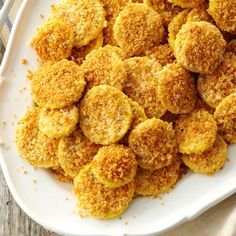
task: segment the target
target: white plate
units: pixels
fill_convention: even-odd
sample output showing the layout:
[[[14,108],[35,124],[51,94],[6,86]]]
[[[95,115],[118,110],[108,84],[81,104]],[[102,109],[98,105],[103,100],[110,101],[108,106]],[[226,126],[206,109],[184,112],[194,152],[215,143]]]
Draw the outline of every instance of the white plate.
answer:
[[[40,14],[48,16],[51,4],[57,2],[52,0],[25,0],[18,15],[0,71],[0,79],[3,81],[0,92],[0,122],[4,121],[8,122],[6,126],[0,125],[0,139],[5,145],[1,144],[0,161],[3,172],[9,187],[15,199],[24,211],[34,220],[46,228],[58,233],[70,235],[150,235],[159,233],[164,231],[183,222],[194,218],[210,207],[221,201],[235,192],[236,188],[236,145],[229,148],[229,161],[226,165],[223,171],[213,177],[208,177],[200,175],[190,174],[180,181],[174,191],[166,195],[162,200],[146,198],[142,198],[135,200],[121,219],[117,219],[106,221],[101,221],[89,218],[83,219],[78,216],[74,213],[76,206],[75,200],[71,192],[71,185],[58,182],[55,177],[43,170],[33,168],[19,157],[17,151],[14,140],[15,138],[15,131],[16,117],[22,117],[31,102],[29,83],[26,78],[26,69],[36,69],[38,65],[35,54],[28,44],[34,33],[37,26],[45,20],[40,17]],[[27,66],[21,64],[21,58],[26,58],[30,62]],[[26,91],[22,92],[23,87],[26,87]],[[34,178],[38,183],[33,183]],[[27,174],[23,173],[27,170]]]

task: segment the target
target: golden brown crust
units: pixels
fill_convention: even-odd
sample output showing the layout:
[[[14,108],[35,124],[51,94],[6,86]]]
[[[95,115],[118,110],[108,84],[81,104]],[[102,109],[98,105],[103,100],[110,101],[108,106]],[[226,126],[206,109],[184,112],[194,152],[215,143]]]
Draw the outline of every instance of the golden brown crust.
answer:
[[[130,127],[132,120],[132,112],[128,97],[119,90],[115,88],[109,86],[103,85],[94,87],[87,92],[81,103],[80,110],[80,126],[85,136],[89,138],[93,142],[99,144],[106,145],[118,142],[126,133]]]
[[[84,74],[80,67],[73,62],[65,59],[55,63],[47,62],[42,65],[37,72],[35,72],[32,78],[31,83],[31,90],[34,102],[36,102],[40,107],[44,107],[52,109],[57,109],[65,107],[70,105],[79,100],[84,89],[85,83]]]
[[[31,41],[31,45],[35,48],[36,52],[43,62],[44,61],[60,61],[60,60],[68,58],[71,54],[72,48],[74,44],[74,35],[73,31],[68,25],[63,22],[59,20],[52,20],[45,23],[38,28],[36,34]]]
[[[218,127],[219,134],[229,143],[236,143],[236,93],[230,95],[223,99],[221,103],[218,105],[214,114],[214,117],[217,123]]]
[[[115,188],[125,185],[133,180],[136,173],[137,167],[137,163],[135,155],[129,148],[122,145],[114,144],[100,148],[98,152],[95,156],[92,162],[92,169],[93,173],[98,180],[103,184],[108,187]]]
[[[60,165],[65,172],[67,176],[68,176],[73,179],[78,175],[80,170],[86,165],[92,161],[94,156],[95,156],[100,147],[99,145],[93,143],[84,136],[81,132],[77,130],[68,136],[62,138],[59,143],[58,152],[58,156]]]
[[[105,45],[108,44],[112,45],[117,46],[117,43],[114,37],[113,27],[116,19],[120,12],[121,11],[122,11],[127,4],[132,2],[132,0],[100,0],[106,12],[106,16],[107,24],[105,28],[103,29],[104,39],[104,43]]]
[[[179,6],[183,8],[193,8],[201,6],[201,5],[206,3],[206,0],[170,0],[168,1]]]
[[[151,8],[144,4],[130,3],[121,11],[115,22],[114,27],[114,37],[118,44],[125,52],[127,56],[134,56],[145,55],[147,51],[160,43],[163,37],[164,33],[164,28],[162,22],[161,16]]]
[[[194,75],[187,71],[178,63],[174,63],[166,66],[163,69],[158,75],[159,79],[158,86],[158,94],[161,101],[164,106],[171,112],[175,114],[183,114],[188,113],[194,110],[197,96],[196,97],[195,80]]]
[[[203,99],[210,107],[215,108],[216,108],[219,103],[227,96],[235,92],[236,92],[236,77],[235,79],[236,73],[236,55],[231,52],[225,52],[223,60],[219,67],[210,75],[200,75],[198,81],[198,90],[200,95]]]
[[[49,170],[52,174],[56,175],[57,179],[62,182],[69,183],[73,182],[73,179],[66,175],[66,174],[63,169],[59,166],[58,167],[54,167],[49,169]]]
[[[208,11],[215,21],[217,25],[220,29],[225,31],[227,32],[236,33],[236,21],[235,17],[236,13],[236,2],[233,0],[209,0],[209,7]]]
[[[152,118],[154,119],[149,119],[141,123],[133,129],[129,137],[129,146],[134,152],[137,155],[138,165],[145,169],[154,170],[159,169],[170,164],[175,156],[177,150],[176,145],[175,133],[173,129],[171,124],[158,119]]]
[[[200,110],[187,115],[180,116],[176,122],[175,130],[179,145],[179,150],[181,153],[185,153],[189,154],[202,152],[211,147],[214,143],[216,138],[217,130],[217,126],[215,121],[212,115],[206,111]]]
[[[168,166],[162,168],[155,171],[146,170],[139,167],[135,179],[135,183],[136,187],[135,191],[137,195],[147,196],[158,197],[162,194],[168,191],[175,185],[177,181],[180,176],[180,164],[181,162],[176,156],[172,164]]]
[[[227,159],[227,145],[221,136],[218,135],[214,144],[212,147],[201,153],[188,155],[184,155],[183,154],[182,159],[187,166],[193,171],[197,173],[200,173],[208,175],[212,175],[219,171],[223,167],[225,162]]]
[[[41,132],[39,131],[38,124],[39,112],[39,108],[33,108],[27,112],[25,116],[21,119],[18,125],[16,132],[16,143],[21,157],[23,158],[35,167],[49,168],[58,166],[58,159],[57,154],[58,144],[58,140],[50,139]]]
[[[146,115],[150,118],[155,117],[159,118],[165,113],[166,109],[161,103],[158,94],[158,76],[157,72],[161,71],[161,65],[157,62],[147,57],[135,57],[125,61],[125,63],[127,74],[127,79],[125,83],[123,91],[129,97],[133,100],[140,104],[144,108]]]
[[[99,182],[98,181],[93,174],[91,165],[89,165],[84,168],[74,180],[74,192],[77,198],[78,204],[80,208],[86,215],[101,219],[110,219],[118,216],[124,212],[128,207],[133,198],[135,187],[134,182],[131,182],[126,185],[114,189],[106,187]]]
[[[89,44],[80,48],[78,48],[74,47],[72,50],[71,55],[69,59],[75,62],[76,64],[81,65],[85,59],[85,58],[88,54],[94,50],[99,48],[103,46],[103,35],[101,32],[98,37],[95,39],[89,42]]]
[[[182,10],[180,6],[174,5],[167,0],[144,0],[144,3],[151,7],[161,15],[163,20],[163,23],[166,27],[170,23],[173,18],[174,17]]]
[[[226,50],[235,54],[236,54],[236,39],[233,39],[232,41],[231,39],[227,46],[227,49]]]
[[[40,131],[50,138],[60,138],[69,134],[75,130],[76,129],[76,125],[78,122],[79,117],[78,116],[78,108],[74,105],[72,106],[56,110],[47,109],[43,108],[40,110],[38,126],[39,126]]]
[[[134,128],[135,127],[142,122],[148,119],[142,106],[141,106],[136,102],[129,99],[132,111],[133,116],[131,126],[130,124],[130,128],[126,134],[119,142],[119,143],[127,145],[128,144],[128,140],[130,133]]]
[[[107,85],[112,86],[118,89],[122,90],[123,86],[125,80],[127,75],[126,76],[125,66],[119,54],[117,53],[120,49],[116,47],[108,45],[106,46],[92,51],[86,58],[82,65],[82,67],[85,73],[85,79],[87,83],[87,89],[90,89],[95,86],[102,85]]]
[[[105,22],[105,12],[102,5],[99,1],[95,0],[79,0],[81,1],[73,0],[63,0],[60,4],[53,8],[54,13],[52,18],[61,20],[67,24],[73,29],[75,37],[74,46],[79,48],[88,44],[92,40],[98,37],[104,26]]]
[[[153,59],[158,60],[156,61],[162,65],[162,66],[166,66],[166,65],[174,62],[175,60],[175,58],[173,50],[169,44],[162,44],[152,49],[150,53],[148,53],[150,58]]]
[[[181,29],[177,35],[175,42],[175,46],[174,50],[177,61],[187,68],[187,70],[197,73],[208,74],[213,72],[218,66],[221,63],[226,46],[226,43],[221,33],[217,27],[210,23],[203,21],[197,22],[187,22]]]
[[[176,16],[173,18],[168,27],[168,41],[173,50],[174,49],[176,37],[178,33],[182,27],[187,21],[187,18],[190,11],[189,9],[185,9]]]

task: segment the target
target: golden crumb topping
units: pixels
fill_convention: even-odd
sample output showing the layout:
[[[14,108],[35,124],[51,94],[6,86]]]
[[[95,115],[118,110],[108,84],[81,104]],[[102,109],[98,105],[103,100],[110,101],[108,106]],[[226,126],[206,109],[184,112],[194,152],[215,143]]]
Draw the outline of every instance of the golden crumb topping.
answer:
[[[175,133],[173,129],[171,124],[158,119],[153,118],[145,121],[141,123],[133,129],[129,137],[129,146],[137,156],[139,166],[145,169],[154,170],[159,169],[172,163],[172,161],[177,151],[177,145],[175,137]]]
[[[118,216],[124,212],[128,207],[133,198],[135,187],[134,182],[131,182],[121,187],[115,188],[110,188],[105,186],[98,181],[93,174],[91,165],[89,165],[84,168],[74,180],[74,192],[77,198],[78,203],[81,210],[83,210],[85,214],[94,217],[101,219],[110,219]]]
[[[144,4],[134,3],[130,3],[121,11],[115,22],[114,27],[114,37],[120,47],[125,51],[126,55],[131,56],[137,56],[145,54],[147,50],[152,48],[160,43],[164,35],[164,29],[161,16],[151,8]]]
[[[80,67],[73,62],[65,59],[55,63],[51,62],[47,62],[42,65],[37,72],[35,72],[32,78],[31,83],[31,90],[34,102],[36,102],[40,107],[44,107],[52,109],[57,109],[65,107],[70,105],[79,100],[82,94],[85,85],[84,74]]]

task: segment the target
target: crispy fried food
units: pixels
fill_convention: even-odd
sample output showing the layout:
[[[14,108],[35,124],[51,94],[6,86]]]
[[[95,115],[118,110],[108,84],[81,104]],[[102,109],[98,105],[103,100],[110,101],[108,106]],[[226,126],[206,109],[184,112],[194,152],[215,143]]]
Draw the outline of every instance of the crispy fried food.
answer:
[[[81,68],[73,62],[65,59],[55,63],[51,62],[47,62],[42,65],[37,72],[35,72],[32,78],[31,83],[31,89],[33,100],[38,106],[53,109],[57,109],[65,107],[70,105],[79,100],[84,89],[85,83],[84,74]]]
[[[166,27],[170,23],[173,18],[174,17],[182,10],[180,6],[174,5],[167,0],[144,0],[144,3],[151,7],[161,15],[163,20],[163,23]]]
[[[130,128],[126,134],[119,142],[122,144],[128,144],[128,140],[130,133],[134,128],[136,126],[142,122],[143,122],[148,119],[142,106],[141,106],[136,102],[131,99],[129,99],[132,111],[133,116],[131,126],[130,124]]]
[[[99,144],[106,145],[118,142],[126,133],[130,127],[132,120],[132,111],[128,97],[119,90],[110,86],[101,85],[91,88],[93,89],[89,90],[83,99],[80,106],[80,126],[84,135],[88,138],[93,142]]]
[[[127,79],[125,83],[123,91],[129,97],[133,100],[137,102],[144,108],[146,115],[150,118],[154,117],[159,118],[166,112],[166,108],[162,105],[158,96],[158,76],[157,72],[161,71],[161,66],[158,62],[147,57],[135,57],[125,61],[125,63],[127,74]]]
[[[207,5],[202,5],[202,6],[195,8],[192,9],[189,13],[187,17],[187,21],[189,22],[206,21],[214,24],[214,22],[211,16],[208,14],[207,9]]]
[[[236,39],[234,39],[230,41],[227,46],[226,50],[235,54],[236,54]]]
[[[74,33],[72,29],[65,23],[59,20],[50,20],[45,23],[38,28],[36,34],[31,41],[31,45],[35,48],[37,54],[41,59],[43,61],[60,61],[60,60],[68,58],[71,54],[72,48],[74,44]]]
[[[226,47],[226,43],[221,33],[216,26],[207,22],[201,21],[199,22],[190,22],[185,24],[178,33],[176,38],[174,51],[178,62],[180,63],[190,71],[197,73],[201,73],[206,74],[212,73],[217,67],[223,59],[223,55]]]
[[[87,83],[87,90],[95,86],[102,85],[107,85],[112,86],[118,89],[122,90],[124,82],[127,76],[124,63],[119,55],[123,52],[118,53],[121,49],[120,48],[108,45],[106,46],[92,51],[86,58],[82,65],[82,67],[85,73],[85,79]]]
[[[166,65],[174,62],[175,60],[175,58],[173,50],[169,44],[164,44],[156,47],[152,50],[149,56],[151,59],[158,60],[156,61],[162,65],[162,66],[166,66]]]
[[[25,116],[21,119],[18,125],[16,132],[16,143],[21,157],[23,158],[35,167],[49,168],[58,166],[58,158],[57,154],[58,144],[58,140],[50,139],[41,132],[39,131],[38,124],[39,112],[39,108],[33,108],[27,112]]]
[[[236,17],[235,19],[236,11],[236,1],[234,0],[209,0],[209,7],[208,11],[215,21],[218,27],[222,30],[227,31],[225,32],[230,32],[234,34],[236,33]]]
[[[180,164],[181,162],[176,156],[173,162],[173,163],[168,166],[162,168],[154,171],[146,170],[139,167],[135,178],[135,183],[136,187],[135,191],[138,195],[147,196],[157,197],[166,192],[170,190],[176,183],[180,175]]]
[[[236,92],[236,58],[236,54],[235,54],[231,52],[225,52],[223,60],[219,67],[210,75],[200,75],[198,81],[198,91],[200,95],[203,99],[210,107],[215,108],[216,108],[219,103],[227,96],[231,94]]]
[[[39,115],[39,121],[38,125],[40,131],[50,138],[60,138],[69,134],[74,131],[78,122],[79,117],[78,114],[78,108],[74,105],[72,106],[56,110],[54,110],[42,108]]]
[[[98,37],[95,39],[89,42],[89,44],[83,47],[79,48],[74,47],[72,50],[70,58],[72,60],[77,64],[80,65],[82,64],[85,58],[88,54],[94,50],[99,48],[103,46],[103,35],[101,32]]]
[[[177,149],[175,134],[171,124],[155,118],[153,118],[145,121],[136,126],[132,131],[129,137],[129,146],[134,152],[137,156],[139,166],[145,169],[154,170],[159,169],[171,164],[176,153]]]
[[[193,171],[197,173],[200,173],[208,175],[212,175],[219,171],[223,167],[225,162],[227,159],[227,145],[221,136],[218,135],[214,144],[212,147],[201,153],[186,155],[186,154],[182,156],[182,159],[185,164],[186,165]]]
[[[117,43],[114,37],[113,27],[116,19],[120,12],[121,11],[122,11],[127,4],[132,2],[132,0],[118,0],[120,1],[114,0],[100,0],[103,5],[104,9],[105,9],[106,13],[107,26],[103,29],[104,39],[104,43],[105,45],[108,44],[112,45],[117,46]]]
[[[60,19],[73,29],[75,37],[74,46],[79,48],[88,44],[92,40],[98,37],[102,30],[105,24],[105,13],[104,9],[102,5],[99,1],[95,0],[79,0],[81,1],[73,0],[64,0],[59,4],[53,8],[54,13],[52,18],[56,19]]]
[[[230,95],[223,99],[221,103],[218,105],[214,114],[214,117],[217,123],[218,127],[218,131],[221,136],[229,143],[236,143],[236,93]]]
[[[144,4],[134,3],[130,3],[121,11],[115,22],[114,27],[114,37],[118,44],[124,51],[126,55],[131,57],[135,55],[137,56],[141,55],[146,54],[147,51],[160,43],[164,35],[164,29],[161,16],[151,8]]]
[[[174,64],[169,64],[163,68],[163,69],[158,75],[159,79],[158,86],[158,94],[161,101],[164,106],[171,112],[175,114],[183,114],[188,113],[194,110],[197,96],[196,95],[195,80],[194,75],[189,72],[182,67],[179,63],[172,63]]]
[[[78,175],[80,170],[86,165],[91,162],[98,151],[100,147],[99,145],[93,143],[84,136],[81,132],[77,130],[68,136],[61,138],[58,149],[58,156],[59,162],[66,175],[73,179]]]
[[[107,146],[100,148],[98,152],[94,158],[92,162],[92,169],[93,173],[100,183],[106,186],[111,188],[115,188],[123,186],[128,183],[133,181],[136,174],[137,167],[137,163],[135,155],[130,148],[123,146],[124,145],[112,144],[114,145]]]
[[[215,141],[217,132],[217,126],[215,121],[212,115],[206,111],[200,110],[201,111],[196,111],[190,114],[180,116],[176,122],[175,130],[179,145],[179,150],[181,153],[192,154],[202,152],[212,147]]]
[[[168,37],[168,41],[173,50],[174,49],[176,37],[178,33],[182,27],[187,21],[187,18],[190,11],[189,9],[185,9],[176,16],[173,18],[168,27],[169,36]]]
[[[211,108],[210,106],[205,103],[201,97],[198,97],[196,101],[196,104],[195,109],[197,110],[201,110],[206,111],[212,114],[214,114],[215,110],[216,109]]]
[[[59,166],[58,167],[54,167],[49,169],[49,171],[55,175],[56,175],[57,179],[62,182],[69,183],[73,182],[73,179],[71,177],[67,176],[63,169]]]
[[[206,3],[206,0],[169,0],[169,2],[172,2],[170,3],[175,4],[183,8],[193,8],[201,6],[201,5]]]
[[[177,119],[179,115],[171,113],[172,112],[167,111],[160,119],[169,123],[173,123],[174,126],[175,122]]]
[[[131,182],[121,187],[115,188],[115,189],[107,187],[100,183],[95,177],[92,172],[92,165],[88,165],[81,170],[79,174],[74,180],[74,192],[77,198],[78,204],[80,208],[86,215],[101,219],[109,219],[114,218],[122,214],[128,207],[133,198],[135,187],[134,182]]]

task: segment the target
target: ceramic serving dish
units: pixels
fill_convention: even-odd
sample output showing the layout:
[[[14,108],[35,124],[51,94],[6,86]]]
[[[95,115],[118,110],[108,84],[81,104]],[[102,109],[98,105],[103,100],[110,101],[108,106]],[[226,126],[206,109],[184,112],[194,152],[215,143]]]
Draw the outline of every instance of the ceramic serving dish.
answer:
[[[52,175],[46,171],[39,169],[35,169],[19,157],[15,143],[15,130],[17,121],[26,111],[27,107],[31,105],[31,100],[29,82],[26,78],[27,69],[33,70],[37,68],[38,64],[34,51],[29,47],[28,43],[34,34],[37,26],[45,21],[50,12],[50,5],[58,2],[54,0],[24,0],[16,20],[0,70],[0,79],[1,83],[0,90],[0,162],[6,180],[12,194],[19,205],[31,218],[46,228],[58,233],[66,235],[148,235],[155,235],[179,224],[196,217],[207,209],[221,201],[235,192],[236,188],[236,146],[230,146],[228,155],[229,161],[221,172],[212,177],[209,177],[190,173],[179,182],[174,191],[166,195],[161,199],[139,198],[134,201],[120,220],[119,218],[107,221],[102,221],[90,218],[81,218],[75,213],[76,207],[76,202],[71,191],[72,186],[68,184],[64,184],[60,182]],[[26,65],[22,65],[21,60],[25,58],[30,62]]]

